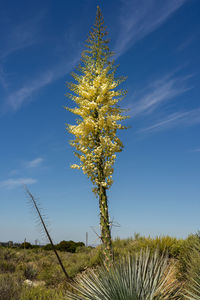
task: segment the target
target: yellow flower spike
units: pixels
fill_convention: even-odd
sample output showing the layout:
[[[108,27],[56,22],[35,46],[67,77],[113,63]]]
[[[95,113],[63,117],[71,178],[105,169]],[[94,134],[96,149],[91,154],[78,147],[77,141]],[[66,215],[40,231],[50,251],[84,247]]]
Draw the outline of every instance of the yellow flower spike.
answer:
[[[111,53],[107,45],[106,36],[103,18],[100,10],[98,7],[95,25],[89,37],[87,54],[83,53],[81,64],[79,68],[80,74],[73,73],[72,76],[76,82],[67,84],[72,94],[68,94],[69,98],[76,104],[74,108],[65,108],[81,118],[75,125],[68,125],[68,132],[74,135],[74,139],[70,144],[78,151],[74,154],[80,159],[80,164],[73,164],[70,168],[81,169],[89,177],[94,186],[93,190],[99,198],[100,208],[100,224],[102,229],[101,236],[101,240],[106,247],[104,248],[106,259],[110,262],[111,256],[112,258],[110,228],[106,224],[110,224],[107,206],[107,199],[106,190],[110,188],[113,182],[112,177],[113,171],[113,167],[116,157],[116,153],[121,151],[123,147],[121,140],[117,136],[118,129],[126,129],[120,122],[128,117],[121,114],[125,111],[118,106],[118,102],[122,100],[126,92],[121,90],[117,89],[120,84],[124,79],[115,78],[116,67],[114,67],[114,63],[111,59]]]

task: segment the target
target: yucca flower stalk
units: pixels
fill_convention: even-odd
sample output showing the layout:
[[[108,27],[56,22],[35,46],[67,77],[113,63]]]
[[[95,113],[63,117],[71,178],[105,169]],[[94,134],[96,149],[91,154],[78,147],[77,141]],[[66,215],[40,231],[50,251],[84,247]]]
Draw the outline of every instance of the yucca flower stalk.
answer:
[[[79,160],[79,164],[73,164],[71,168],[81,169],[91,180],[94,186],[93,190],[99,199],[101,239],[103,246],[103,253],[105,265],[110,266],[113,260],[113,255],[111,237],[110,222],[108,208],[107,190],[111,187],[112,183],[113,165],[116,158],[116,153],[121,151],[123,147],[121,140],[117,136],[117,130],[127,128],[119,123],[128,117],[122,114],[125,111],[118,106],[118,102],[125,96],[126,91],[116,89],[125,78],[115,78],[116,68],[112,59],[113,54],[109,49],[107,35],[102,14],[99,7],[97,7],[96,21],[89,35],[86,46],[88,48],[82,54],[81,63],[78,68],[78,73],[72,73],[75,82],[66,83],[71,92],[66,95],[73,100],[76,106],[72,108],[67,107],[65,108],[79,117],[75,125],[68,125],[67,130],[76,137],[70,143],[76,150],[75,154]]]
[[[157,250],[153,255],[147,248],[146,250],[138,254],[124,258],[119,262],[114,264],[109,271],[104,268],[101,268],[96,271],[89,271],[88,273],[81,275],[74,286],[74,293],[68,291],[68,299],[79,300],[95,300],[155,300],[180,299],[178,295],[179,291],[176,284],[176,280],[172,279],[173,267],[169,264],[168,257],[165,255],[160,256]]]

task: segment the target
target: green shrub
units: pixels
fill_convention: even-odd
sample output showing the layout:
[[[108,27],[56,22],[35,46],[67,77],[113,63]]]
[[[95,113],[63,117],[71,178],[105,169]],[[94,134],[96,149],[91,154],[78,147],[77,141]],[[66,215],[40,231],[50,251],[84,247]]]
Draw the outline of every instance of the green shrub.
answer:
[[[15,258],[16,257],[15,252],[11,249],[7,248],[3,248],[5,249],[2,249],[2,258],[6,260],[10,260]]]
[[[24,270],[24,277],[27,279],[32,280],[36,279],[38,272],[38,271],[34,265],[33,264],[30,264],[26,265],[26,266]]]
[[[16,268],[14,263],[12,262],[7,261],[3,260],[5,261],[0,261],[0,271],[1,273],[5,273],[9,272],[11,273],[15,272]]]
[[[61,241],[56,247],[57,250],[64,251],[68,252],[75,253],[76,249],[76,243],[72,241]]]
[[[63,283],[66,279],[60,267],[58,265],[51,268],[44,270],[43,271],[41,275],[38,278],[45,281],[45,285],[49,287],[56,287],[63,284]]]
[[[84,243],[80,242],[77,242],[77,243],[71,240],[72,241],[62,241],[58,244],[56,245],[56,249],[60,251],[64,251],[74,253],[76,252],[76,248],[84,246]]]
[[[114,253],[116,258],[120,257],[123,255],[127,255],[128,253],[133,254],[140,251],[142,249],[148,248],[151,252],[153,252],[157,249],[158,249],[160,253],[167,252],[169,257],[172,258],[177,258],[179,255],[183,244],[183,240],[174,238],[169,236],[158,237],[154,238],[148,237],[143,237],[136,233],[135,238],[131,238],[123,240],[117,239],[113,242]]]
[[[41,248],[44,250],[48,250],[46,251],[53,250],[52,245],[51,244],[47,244]]]
[[[194,234],[188,236],[183,243],[178,259],[179,263],[178,264],[179,277],[183,280],[190,280],[192,277],[194,281],[195,279],[196,274],[199,278],[200,274],[200,238],[198,234]]]
[[[21,244],[20,248],[25,249],[31,249],[34,247],[30,244],[32,243],[26,242],[25,242]]]
[[[82,242],[75,242],[71,240],[72,241],[64,241],[64,240],[59,243],[60,244],[55,245],[56,249],[56,250],[61,251],[69,252],[74,253],[76,252],[76,250],[81,248],[85,246],[86,245]],[[52,245],[50,244],[45,245],[42,249],[45,250],[53,250]]]

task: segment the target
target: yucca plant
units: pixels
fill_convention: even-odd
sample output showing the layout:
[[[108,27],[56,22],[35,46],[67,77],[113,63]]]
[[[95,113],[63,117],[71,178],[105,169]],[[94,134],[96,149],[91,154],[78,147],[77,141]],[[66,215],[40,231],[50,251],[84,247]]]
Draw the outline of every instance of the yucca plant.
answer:
[[[178,299],[178,290],[176,290],[176,282],[171,276],[173,268],[169,263],[167,255],[159,255],[157,250],[153,255],[148,249],[133,256],[128,256],[112,266],[109,271],[103,267],[95,271],[91,270],[88,273],[81,275],[74,286],[74,292],[68,292],[68,299],[81,300],[85,299],[92,300],[151,300]]]
[[[182,251],[184,251],[181,256],[181,264],[182,269],[179,270],[185,270],[184,278],[186,282],[185,285],[185,299],[196,300],[200,300],[200,237],[198,232],[197,234],[189,236],[186,242],[186,244]]]
[[[199,246],[198,248],[194,248],[192,252],[191,250],[191,257],[188,263],[189,266],[188,267],[187,281],[186,285],[187,284],[185,296],[186,299],[195,300],[200,300],[200,264],[199,266],[200,258],[200,252]]]
[[[198,281],[193,279],[192,278],[188,288],[186,289],[185,298],[191,300],[200,300],[200,276],[198,276]]]
[[[69,111],[78,116],[76,120],[76,125],[67,124],[67,130],[75,137],[69,144],[77,150],[74,153],[78,160],[78,164],[70,165],[74,169],[80,169],[91,179],[93,186],[93,190],[99,201],[100,219],[100,239],[102,243],[102,253],[105,265],[109,268],[113,262],[113,253],[111,235],[111,222],[108,210],[108,206],[107,191],[111,186],[113,182],[112,175],[114,170],[113,166],[115,162],[117,153],[122,151],[124,145],[117,135],[118,131],[127,128],[120,122],[128,118],[125,114],[126,110],[119,107],[119,102],[126,96],[126,91],[118,88],[125,78],[116,76],[117,67],[112,58],[113,52],[109,50],[108,44],[107,33],[103,16],[99,7],[97,7],[96,21],[89,34],[86,44],[86,49],[82,54],[81,62],[76,73],[72,72],[73,81],[66,84],[70,92],[66,94],[70,98],[76,106],[72,108],[64,107]]]

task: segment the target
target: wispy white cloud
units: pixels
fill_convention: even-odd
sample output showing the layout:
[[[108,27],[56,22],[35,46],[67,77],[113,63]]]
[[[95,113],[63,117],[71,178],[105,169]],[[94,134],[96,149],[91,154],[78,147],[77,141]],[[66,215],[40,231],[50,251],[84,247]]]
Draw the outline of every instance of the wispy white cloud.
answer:
[[[4,25],[5,29],[5,34],[0,37],[0,42],[1,46],[0,51],[0,83],[3,88],[7,91],[7,98],[4,102],[2,112],[5,112],[7,106],[13,110],[17,110],[22,105],[25,100],[25,98],[39,88],[47,84],[51,79],[51,74],[46,74],[32,81],[33,84],[23,86],[17,90],[13,92],[8,92],[9,81],[7,77],[8,77],[3,68],[3,64],[9,59],[9,56],[17,51],[21,50],[39,42],[41,38],[41,22],[44,18],[46,12],[42,11],[30,19],[29,19],[17,24],[12,22],[12,20],[6,20]]]
[[[121,0],[122,4],[120,22],[120,26],[121,26],[115,49],[117,56],[121,55],[128,50],[131,46],[144,37],[155,30],[161,25],[178,9],[188,0],[170,0],[166,1],[144,0]]]
[[[26,162],[26,167],[30,168],[34,168],[40,166],[38,165],[42,165],[40,164],[45,160],[43,158],[39,157],[37,158],[36,158],[33,160]]]
[[[121,27],[116,45],[118,54],[122,54],[124,52],[134,43],[138,40],[154,30],[161,24],[176,10],[187,0],[168,0],[161,4],[160,4],[154,0],[148,0],[148,2],[144,0],[122,0],[122,6],[121,17],[120,21]],[[2,109],[2,113],[10,111],[10,110],[15,111],[19,110],[22,106],[32,101],[35,94],[43,88],[52,83],[70,71],[78,61],[80,57],[79,50],[67,59],[63,58],[58,62],[50,67],[48,67],[46,71],[36,77],[30,76],[30,80],[25,82],[16,90],[9,92],[4,102],[4,105]],[[35,42],[35,37],[39,35],[35,34],[37,31],[37,24],[42,17],[38,17],[36,21],[31,21],[30,24],[22,24],[13,29],[13,32],[9,34],[10,47],[4,47],[8,50],[0,53],[0,57],[8,56],[11,53],[29,45]],[[29,34],[29,29],[33,30],[33,33]],[[31,22],[36,25],[31,26]],[[13,36],[13,43],[11,43],[12,39]]]
[[[32,45],[38,42],[39,40],[40,35],[39,33],[41,20],[44,18],[45,14],[44,12],[40,12],[40,13],[32,18],[21,23],[15,24],[7,24],[7,26],[5,26],[5,32],[6,40],[4,37],[0,37],[1,46],[0,53],[0,59],[2,60],[6,58],[11,54],[21,49],[23,49]],[[6,28],[10,28],[7,30],[6,32]]]
[[[172,114],[165,116],[162,120],[158,120],[157,122],[152,125],[145,128],[140,129],[138,132],[138,133],[145,132],[149,132],[158,131],[174,127],[180,126],[190,126],[198,124],[200,124],[200,108],[199,108],[188,111],[172,113]]]
[[[189,150],[189,152],[200,152],[200,148],[196,148],[196,149]]]
[[[150,126],[139,130],[139,132],[147,132],[159,130],[168,128],[172,126],[176,123],[176,124],[181,121],[184,117],[188,116],[188,113],[186,112],[181,112],[177,113],[174,113],[167,116],[163,119],[158,121],[154,124]]]
[[[0,65],[0,82],[1,86],[5,89],[7,89],[8,85],[6,78],[6,74],[5,73],[2,65]]]
[[[10,171],[9,171],[8,175],[10,176],[14,176],[18,174],[19,174],[19,170],[18,169],[14,169]]]
[[[80,46],[78,41],[71,39],[71,43],[69,45],[69,40],[62,36],[54,36],[52,35],[50,40],[44,33],[42,23],[48,15],[45,9],[28,19],[25,20],[20,23],[17,23],[7,18],[3,22],[5,29],[5,34],[0,37],[0,84],[6,91],[6,95],[3,99],[1,109],[2,114],[9,111],[17,111],[24,105],[32,101],[35,94],[40,90],[66,74],[73,68],[80,58]],[[17,80],[18,87],[13,89],[12,88],[11,80],[6,75],[3,69],[3,64],[6,64],[9,60],[11,55],[18,51],[36,44],[43,43],[46,37],[50,49],[49,51],[52,55],[52,64],[47,63],[46,70],[44,66],[42,71],[38,69],[38,74],[33,75],[31,69],[23,81]],[[69,28],[67,32],[73,36],[74,28]],[[13,78],[17,74],[12,74]]]
[[[3,109],[4,112],[9,110],[10,108],[14,111],[16,111],[20,109],[23,105],[31,101],[32,99],[32,95],[39,91],[39,90],[52,83],[69,72],[71,71],[71,70],[78,61],[80,57],[74,57],[74,58],[66,63],[61,63],[53,67],[42,74],[36,78],[32,79],[29,83],[25,84],[17,90],[9,94],[5,102],[5,105]]]
[[[183,110],[177,109],[177,97],[182,95],[193,88],[190,84],[189,81],[195,74],[190,74],[183,76],[178,76],[177,73],[180,69],[174,71],[164,76],[160,79],[156,79],[149,84],[144,90],[136,92],[130,99],[132,103],[128,107],[130,111],[130,116],[136,119],[136,117],[140,118],[145,116],[146,120],[151,123],[146,127],[142,128],[137,131],[139,133],[148,133],[162,130],[178,126],[191,126],[196,124],[200,124],[200,108],[189,110]],[[160,115],[163,118],[159,118]]]
[[[37,180],[32,178],[18,178],[14,179],[10,178],[12,179],[8,179],[0,182],[0,188],[12,189],[20,186],[24,184],[33,184],[37,182]]]
[[[187,86],[187,80],[193,75],[189,75],[184,77],[175,77],[173,73],[169,74],[158,80],[156,80],[149,84],[147,88],[133,96],[132,99],[133,104],[130,105],[130,112],[131,116],[135,116],[143,114],[148,114],[152,113],[159,107],[164,104],[168,101],[177,96],[182,94],[191,89],[192,88]],[[137,94],[143,94],[140,96]]]
[[[33,93],[39,90],[47,85],[52,82],[55,77],[55,73],[54,75],[53,72],[49,71],[45,73],[34,79],[28,84],[23,86],[17,90],[11,93],[6,100],[5,106],[6,104],[6,109],[10,109],[10,107],[13,111],[17,111],[25,102],[30,101],[31,101],[30,97],[31,97]]]
[[[182,51],[191,45],[192,43],[195,39],[195,35],[193,34],[194,35],[190,36],[187,38],[181,43],[180,44],[176,49],[176,51]]]

